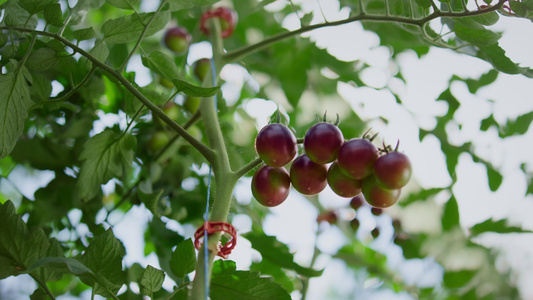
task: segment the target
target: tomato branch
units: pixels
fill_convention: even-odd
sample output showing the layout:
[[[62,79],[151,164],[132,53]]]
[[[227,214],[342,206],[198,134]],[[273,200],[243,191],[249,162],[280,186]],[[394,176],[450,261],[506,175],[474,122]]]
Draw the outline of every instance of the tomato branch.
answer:
[[[167,0],[163,1],[162,1],[158,8],[145,26],[143,23],[144,27],[141,33],[141,34],[132,50],[130,52],[125,60],[122,64],[117,70],[121,73],[124,71],[129,61],[139,47],[141,43],[145,36],[148,29],[162,9],[163,7],[167,2]],[[141,23],[142,25],[142,19],[141,21],[140,19]]]
[[[434,19],[444,17],[455,18],[480,15],[500,9],[507,0],[499,0],[497,4],[479,10],[458,12],[436,10],[427,16],[422,18],[411,18],[398,16],[378,15],[367,14],[362,11],[357,15],[346,19],[336,21],[317,24],[306,26],[296,30],[280,33],[265,39],[255,44],[250,45],[225,53],[223,57],[225,63],[230,63],[235,62],[250,54],[261,50],[273,44],[301,34],[307,32],[321,28],[332,27],[359,21],[388,22],[419,26],[420,27]]]
[[[7,29],[14,30],[20,32],[26,32],[49,37],[59,41],[85,57],[95,65],[119,81],[121,84],[158,117],[181,136],[201,153],[208,162],[213,162],[215,158],[215,152],[189,133],[182,127],[164,113],[158,106],[153,103],[130,83],[121,73],[97,59],[89,53],[63,37],[53,33],[25,28],[19,27],[0,27],[0,30]]]

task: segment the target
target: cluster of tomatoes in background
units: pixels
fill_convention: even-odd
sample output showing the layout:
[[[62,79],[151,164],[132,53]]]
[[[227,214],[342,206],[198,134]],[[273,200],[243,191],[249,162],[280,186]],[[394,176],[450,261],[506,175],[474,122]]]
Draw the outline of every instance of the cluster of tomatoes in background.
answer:
[[[284,125],[279,123],[273,123],[266,126],[258,133],[255,143],[256,151],[265,164],[256,171],[252,179],[252,192],[257,201],[265,206],[272,207],[279,205],[288,197],[291,185],[299,192],[305,195],[314,195],[320,193],[328,185],[339,196],[348,198],[353,197],[363,197],[373,208],[384,208],[392,206],[398,201],[401,190],[409,181],[411,174],[411,166],[408,156],[398,151],[398,144],[394,150],[388,145],[381,149],[375,146],[372,141],[376,136],[370,137],[365,134],[362,138],[355,138],[345,141],[343,134],[335,124],[326,122],[324,116],[324,121],[315,124],[307,132],[303,140],[304,153],[295,158],[298,152],[298,142],[292,131]],[[289,171],[284,167],[292,161]]]

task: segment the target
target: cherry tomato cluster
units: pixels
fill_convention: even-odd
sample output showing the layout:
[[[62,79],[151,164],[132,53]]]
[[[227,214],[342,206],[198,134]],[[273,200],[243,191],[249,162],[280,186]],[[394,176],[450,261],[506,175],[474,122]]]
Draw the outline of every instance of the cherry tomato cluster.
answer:
[[[298,153],[297,140],[292,131],[284,125],[279,123],[273,123],[266,126],[258,133],[255,143],[256,151],[265,164],[256,171],[252,179],[252,193],[259,203],[270,207],[279,205],[286,199],[289,193],[291,184],[297,191],[305,195],[314,195],[319,193],[328,185],[338,195],[344,197],[355,197],[359,195],[367,201],[372,207],[381,208],[389,207],[396,203],[400,195],[401,188],[407,184],[411,175],[411,165],[407,156],[396,149],[384,145],[383,150],[377,147],[371,142],[376,136],[370,137],[365,134],[363,138],[356,138],[346,141],[341,131],[336,125],[325,121],[325,116],[324,121],[315,124],[307,132],[303,140],[303,146],[305,153],[294,159]],[[289,172],[284,168],[292,161]]]

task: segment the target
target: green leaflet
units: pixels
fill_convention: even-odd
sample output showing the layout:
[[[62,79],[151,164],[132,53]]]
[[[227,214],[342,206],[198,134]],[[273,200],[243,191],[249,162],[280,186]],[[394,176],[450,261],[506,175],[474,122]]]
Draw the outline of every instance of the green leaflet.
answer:
[[[80,169],[80,174],[78,180],[79,193],[81,198],[85,200],[89,200],[96,196],[100,190],[100,185],[105,183],[112,178],[122,176],[124,168],[130,167],[132,163],[134,154],[133,152],[136,146],[136,138],[129,134],[124,134],[119,136],[111,130],[105,130],[91,138],[84,144],[84,149],[80,155],[79,159],[84,161]]]
[[[0,89],[3,93],[0,93],[0,159],[6,157],[13,149],[24,128],[24,124],[28,115],[28,110],[32,103],[30,96],[30,90],[28,81],[24,73],[28,70],[23,66],[18,67],[18,63],[15,62],[15,71],[5,74],[0,74]]]
[[[106,42],[112,44],[134,42],[140,37],[140,34],[144,28],[143,24],[147,24],[154,14],[153,12],[151,13],[139,13],[137,17],[135,14],[125,16],[110,20],[104,23],[101,29],[103,35]],[[145,36],[150,36],[164,28],[170,19],[170,13],[167,9],[166,11],[161,11],[155,18],[146,32]]]

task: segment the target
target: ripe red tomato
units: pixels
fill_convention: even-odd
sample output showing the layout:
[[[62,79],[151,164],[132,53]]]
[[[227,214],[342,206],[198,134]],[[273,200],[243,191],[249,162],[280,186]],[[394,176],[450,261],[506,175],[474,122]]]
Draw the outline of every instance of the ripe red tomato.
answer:
[[[375,162],[379,156],[379,149],[367,139],[355,138],[344,143],[339,150],[337,160],[340,168],[347,175],[356,179],[362,179],[372,174]]]
[[[191,36],[185,28],[181,27],[175,27],[167,30],[164,37],[164,42],[165,46],[177,54],[181,54],[185,53],[188,49],[191,42]]]
[[[340,129],[333,124],[325,122],[321,122],[312,126],[307,132],[304,138],[304,149],[309,158],[315,163],[322,164],[333,162],[337,157],[338,152],[344,141],[343,135]]]
[[[264,127],[258,134],[255,141],[255,148],[260,158],[268,165],[274,167],[281,167],[289,163],[297,154],[297,141],[295,136],[289,128],[282,124],[277,123],[273,123]]]
[[[237,20],[237,15],[235,11],[231,9],[224,7],[219,7],[219,8],[205,12],[201,17],[200,22],[200,29],[204,34],[209,35],[209,30],[207,20],[211,18],[217,18],[220,20],[221,32],[221,37],[225,38],[229,37],[234,31]]]
[[[394,151],[386,154],[378,158],[375,163],[374,167],[374,171],[377,178],[384,186],[390,189],[397,189],[401,188],[407,184],[411,176],[412,171],[411,166],[410,160],[406,155],[400,152]]]
[[[328,166],[314,163],[305,153],[294,160],[290,169],[290,177],[293,187],[299,192],[305,195],[314,195],[322,191],[327,186],[327,167]]]
[[[395,190],[388,189],[380,184],[377,179],[374,175],[364,178],[362,185],[362,189],[364,197],[367,203],[371,205],[372,207],[383,208],[389,207],[393,205],[398,201],[400,195],[401,189],[393,189]]]
[[[334,161],[330,166],[328,170],[327,176],[327,180],[330,187],[336,194],[342,197],[353,197],[361,193],[361,180],[352,178],[343,173],[339,167],[338,162]]]
[[[350,206],[355,210],[357,210],[364,205],[365,200],[363,194],[361,193],[352,198],[350,202]]]
[[[286,169],[282,168],[271,167],[266,165],[264,165],[255,172],[252,178],[252,182],[251,187],[253,195],[258,202],[264,206],[273,207],[278,205],[285,201],[289,194],[290,190],[290,178]]]

